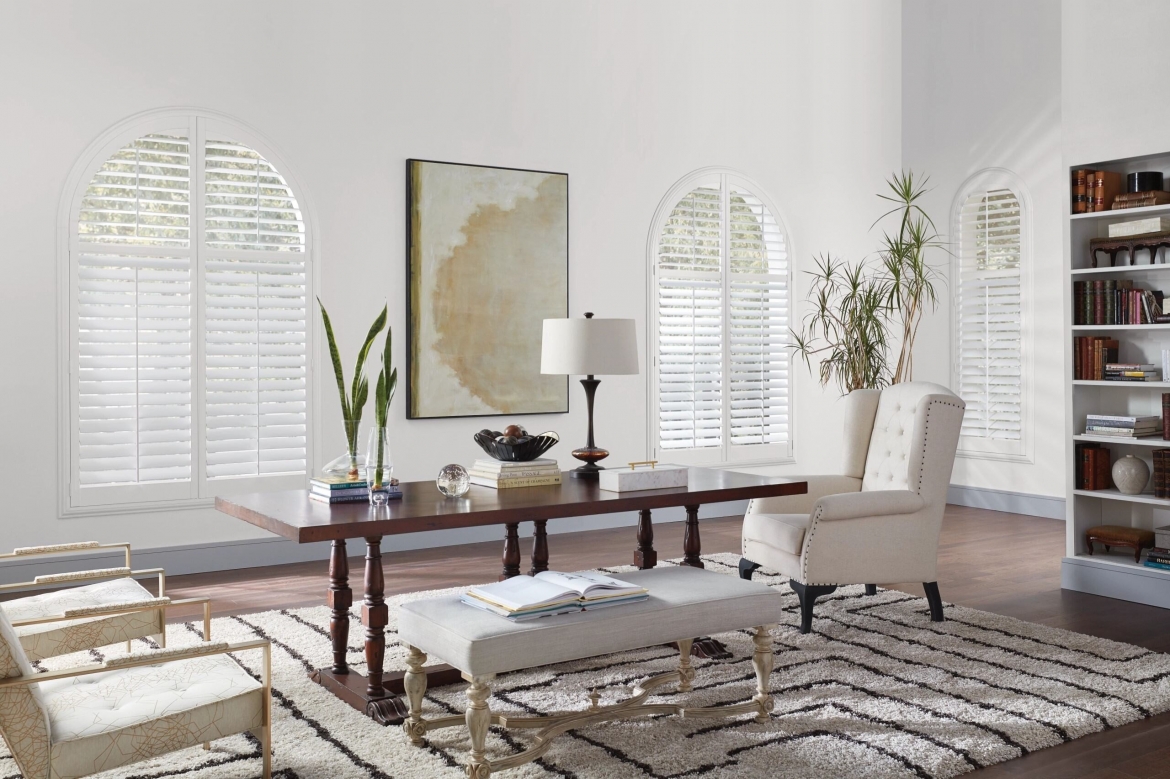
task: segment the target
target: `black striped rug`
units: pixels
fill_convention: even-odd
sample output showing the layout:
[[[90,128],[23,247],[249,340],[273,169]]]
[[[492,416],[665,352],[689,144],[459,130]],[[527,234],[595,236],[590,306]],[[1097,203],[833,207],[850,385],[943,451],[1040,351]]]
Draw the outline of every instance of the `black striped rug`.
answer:
[[[782,577],[756,574],[785,598],[787,619],[774,633],[776,663],[771,685],[778,705],[770,723],[761,726],[747,717],[720,722],[656,718],[597,726],[562,737],[543,760],[504,775],[519,777],[871,777],[951,777],[1170,709],[1170,657],[1136,647],[948,605],[945,624],[929,623],[925,600],[890,590],[866,598],[860,586],[843,588],[819,602],[812,635],[797,633],[796,600]],[[462,727],[437,731],[423,749],[411,747],[399,729],[379,727],[307,680],[308,670],[331,662],[325,607],[216,619],[213,629],[216,639],[270,638],[274,643],[276,769],[285,779],[347,779],[354,777],[460,777],[467,744]],[[538,713],[583,708],[590,688],[612,701],[625,695],[631,683],[675,666],[675,652],[663,646],[506,676],[496,681],[492,708]],[[256,744],[241,736],[215,743],[210,753],[195,748],[104,775],[108,777],[211,779],[259,776]],[[754,691],[749,635],[734,633],[719,637],[735,655],[728,661],[696,660],[695,706],[745,701]],[[463,686],[429,690],[425,704],[430,714],[462,712]],[[401,668],[404,653],[392,633],[399,602],[435,594],[420,592],[392,599],[386,667]],[[526,734],[492,730],[488,751],[497,756],[524,749]],[[704,557],[709,569],[735,576],[735,555]],[[364,671],[359,623],[351,631],[350,663]],[[194,628],[174,625],[169,635],[172,646],[199,640]],[[18,778],[14,762],[0,749],[0,779]],[[253,671],[257,660],[245,655],[239,659]],[[43,665],[54,668],[69,664],[60,657]]]

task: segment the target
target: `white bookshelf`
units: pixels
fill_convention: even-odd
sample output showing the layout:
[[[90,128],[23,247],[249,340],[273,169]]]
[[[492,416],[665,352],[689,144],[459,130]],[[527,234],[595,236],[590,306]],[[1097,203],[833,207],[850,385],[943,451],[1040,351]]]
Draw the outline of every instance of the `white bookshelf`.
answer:
[[[1170,446],[1162,437],[1119,439],[1084,434],[1085,418],[1089,413],[1150,415],[1161,416],[1161,393],[1170,391],[1170,382],[1114,382],[1071,379],[1075,363],[1073,351],[1073,337],[1100,334],[1119,340],[1121,361],[1161,364],[1161,349],[1170,349],[1170,325],[1073,325],[1073,282],[1101,279],[1132,279],[1143,286],[1170,292],[1170,256],[1161,256],[1155,265],[1143,250],[1137,258],[1138,265],[1094,268],[1088,251],[1089,239],[1108,236],[1108,224],[1151,216],[1170,215],[1170,205],[1071,215],[1071,205],[1066,204],[1065,286],[1066,360],[1068,378],[1066,382],[1066,555],[1062,562],[1062,584],[1063,588],[1170,608],[1170,571],[1145,567],[1134,562],[1132,551],[1115,549],[1108,553],[1099,547],[1091,557],[1085,551],[1084,532],[1093,525],[1112,524],[1150,529],[1170,525],[1170,500],[1155,498],[1151,492],[1126,496],[1115,489],[1094,491],[1075,489],[1074,451],[1076,442],[1097,442],[1111,449],[1114,458],[1130,454],[1143,458],[1152,471],[1152,451]],[[1170,151],[1162,155],[1073,165],[1067,170],[1070,177],[1073,169],[1112,170],[1123,174],[1141,170],[1161,170],[1170,186]],[[1118,255],[1118,261],[1133,262],[1131,258]],[[1109,262],[1103,254],[1099,262]]]

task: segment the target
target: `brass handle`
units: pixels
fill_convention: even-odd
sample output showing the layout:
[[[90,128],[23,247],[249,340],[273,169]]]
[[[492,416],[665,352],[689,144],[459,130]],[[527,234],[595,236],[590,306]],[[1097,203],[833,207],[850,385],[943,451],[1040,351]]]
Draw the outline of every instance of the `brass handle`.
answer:
[[[650,460],[646,461],[629,462],[630,470],[636,470],[636,467],[642,465],[649,465],[653,470],[655,467],[658,460]]]

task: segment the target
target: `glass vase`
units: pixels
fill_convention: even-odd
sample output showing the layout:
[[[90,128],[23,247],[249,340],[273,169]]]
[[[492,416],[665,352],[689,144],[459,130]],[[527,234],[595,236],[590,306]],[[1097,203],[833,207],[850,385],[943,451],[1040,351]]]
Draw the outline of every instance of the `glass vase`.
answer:
[[[358,450],[360,435],[355,435],[352,445],[343,453],[325,465],[322,470],[325,476],[337,478],[348,478],[354,481],[358,481],[365,477],[365,453]]]
[[[393,473],[393,461],[386,427],[376,427],[370,431],[364,463],[364,467],[369,494],[369,500],[372,505],[384,505],[388,503]]]

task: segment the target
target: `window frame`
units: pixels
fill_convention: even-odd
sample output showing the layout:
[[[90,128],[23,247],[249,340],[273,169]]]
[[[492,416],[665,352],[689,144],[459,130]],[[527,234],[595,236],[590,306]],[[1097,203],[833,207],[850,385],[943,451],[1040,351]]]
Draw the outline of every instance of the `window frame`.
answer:
[[[749,177],[733,169],[715,166],[695,170],[681,178],[669,188],[657,206],[647,238],[647,298],[648,346],[646,351],[647,389],[647,447],[652,459],[684,465],[720,468],[783,465],[796,462],[797,439],[794,411],[797,404],[792,355],[788,362],[788,408],[789,432],[786,444],[731,445],[727,379],[730,357],[730,340],[728,291],[730,282],[727,256],[723,256],[722,347],[721,353],[723,369],[722,446],[701,449],[662,449],[659,442],[657,349],[658,345],[658,252],[663,230],[674,209],[683,198],[704,181],[719,177],[721,190],[738,187],[747,191],[761,202],[775,220],[784,237],[787,256],[785,278],[790,329],[796,315],[793,291],[794,245],[787,221],[765,189]],[[723,228],[725,243],[728,229],[726,221]]]
[[[229,116],[198,109],[161,109],[132,116],[105,131],[80,155],[64,185],[57,217],[58,293],[58,411],[58,516],[65,518],[213,507],[215,495],[229,495],[264,489],[301,488],[314,469],[318,395],[315,378],[314,261],[318,251],[312,204],[306,188],[282,155],[261,134]],[[182,130],[187,135],[191,157],[190,245],[184,251],[191,259],[192,313],[192,476],[188,482],[115,485],[81,489],[78,480],[78,377],[74,371],[78,358],[77,303],[78,264],[75,255],[97,250],[149,255],[173,250],[163,247],[142,247],[81,243],[77,228],[82,202],[93,176],[115,153],[142,136]],[[204,248],[204,175],[201,150],[207,138],[227,138],[252,148],[274,166],[296,196],[305,228],[304,259],[306,291],[306,473],[207,479],[204,423],[204,267],[200,257],[224,252]]]
[[[1034,350],[1032,212],[1030,194],[1022,179],[1008,168],[990,167],[978,171],[967,178],[959,188],[951,206],[951,228],[955,249],[951,254],[950,268],[951,276],[951,331],[949,341],[951,386],[959,392],[961,374],[959,340],[962,297],[962,236],[961,229],[962,211],[967,200],[977,193],[1000,189],[1010,190],[1016,197],[1020,208],[1021,377],[1020,403],[1021,415],[1021,436],[1018,442],[988,440],[959,435],[956,456],[963,458],[1028,463],[1034,462]]]

